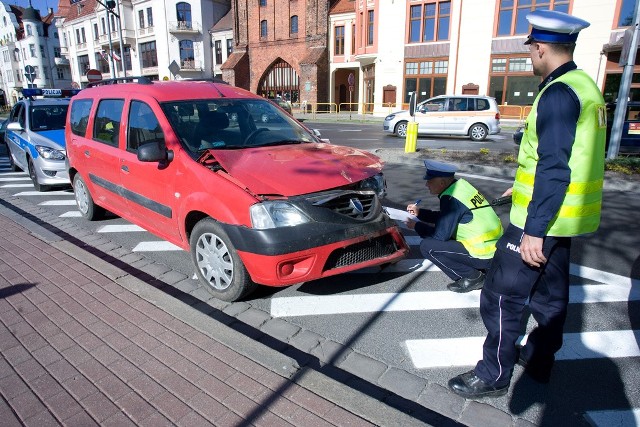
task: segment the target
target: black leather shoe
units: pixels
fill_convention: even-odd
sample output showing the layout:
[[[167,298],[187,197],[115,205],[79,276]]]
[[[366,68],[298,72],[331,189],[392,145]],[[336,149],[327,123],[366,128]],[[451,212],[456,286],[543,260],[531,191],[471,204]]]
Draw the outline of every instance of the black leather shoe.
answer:
[[[546,384],[550,382],[552,364],[547,367],[541,367],[530,363],[521,356],[519,356],[517,364],[523,367],[525,372],[530,378],[539,383]]]
[[[474,279],[463,278],[456,281],[446,286],[451,291],[459,293],[465,293],[474,290],[480,289],[483,287],[486,275],[479,271],[479,277]]]
[[[499,387],[489,385],[481,379],[472,370],[470,371],[459,375],[449,380],[448,385],[451,390],[455,393],[466,398],[496,397],[505,395],[509,389],[509,384]]]

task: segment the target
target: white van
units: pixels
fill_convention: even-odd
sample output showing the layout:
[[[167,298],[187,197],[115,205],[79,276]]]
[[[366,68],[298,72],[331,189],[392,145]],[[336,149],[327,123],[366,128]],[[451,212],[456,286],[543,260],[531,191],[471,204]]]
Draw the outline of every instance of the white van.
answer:
[[[474,95],[457,95],[451,96],[441,95],[424,101],[418,104],[415,113],[415,120],[418,124],[418,134],[447,135],[462,135],[470,137],[473,141],[482,141],[489,135],[498,134],[501,130],[499,121],[500,115],[497,103],[493,97]],[[406,137],[407,124],[413,120],[408,111],[404,110],[385,116],[383,127],[384,131],[394,134],[399,137]]]

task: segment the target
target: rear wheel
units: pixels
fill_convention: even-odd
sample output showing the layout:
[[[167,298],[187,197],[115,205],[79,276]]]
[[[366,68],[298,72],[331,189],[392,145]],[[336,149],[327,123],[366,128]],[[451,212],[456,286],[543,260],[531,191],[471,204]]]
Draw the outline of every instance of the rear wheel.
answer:
[[[193,229],[190,239],[190,244],[192,259],[196,269],[196,274],[199,280],[210,294],[219,299],[230,302],[236,301],[254,290],[257,286],[251,279],[243,263],[228,236],[219,224],[211,218],[205,218],[197,223]]]
[[[406,137],[408,124],[406,121],[402,121],[397,124],[394,133],[399,137]]]
[[[96,205],[95,204],[84,181],[80,175],[76,174],[73,181],[73,185],[74,193],[78,209],[84,218],[90,221],[100,218],[104,214],[104,209]]]
[[[488,133],[488,129],[486,125],[479,123],[475,123],[477,124],[472,125],[470,129],[469,130],[469,134],[470,138],[474,141],[482,141],[487,138]]]
[[[31,158],[29,158],[28,163],[28,172],[31,180],[32,180],[35,190],[41,192],[48,191],[51,187],[48,185],[43,185],[39,183],[35,167]]]

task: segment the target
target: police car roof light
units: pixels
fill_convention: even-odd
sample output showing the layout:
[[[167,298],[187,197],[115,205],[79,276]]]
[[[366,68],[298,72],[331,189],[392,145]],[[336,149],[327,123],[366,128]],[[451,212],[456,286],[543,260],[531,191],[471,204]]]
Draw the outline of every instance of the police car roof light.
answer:
[[[80,92],[80,89],[57,89],[35,88],[24,88],[22,91],[22,95],[25,97],[32,98],[36,96],[53,97],[70,97],[75,95]]]

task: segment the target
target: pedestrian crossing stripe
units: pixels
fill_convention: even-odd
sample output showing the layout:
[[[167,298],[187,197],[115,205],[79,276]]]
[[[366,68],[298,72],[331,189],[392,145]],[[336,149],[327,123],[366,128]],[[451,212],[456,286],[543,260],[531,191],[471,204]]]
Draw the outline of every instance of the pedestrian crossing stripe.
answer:
[[[13,195],[17,197],[22,196],[58,196],[62,195],[69,196],[73,196],[73,192],[69,191],[50,191],[46,192],[34,191],[27,191],[23,192],[20,192]]]
[[[148,241],[139,243],[131,250],[134,252],[141,252],[164,251],[181,251],[183,249],[169,242],[165,241]]]
[[[99,233],[108,233],[129,232],[135,232],[146,231],[145,229],[136,225],[132,224],[124,224],[120,225],[108,225],[101,227],[96,231]]]
[[[69,211],[60,215],[59,217],[79,218],[83,216],[82,215],[81,212],[77,211]]]
[[[616,331],[606,331],[571,333],[563,334],[563,346],[555,355],[555,360],[579,360],[588,359],[636,357],[640,356],[640,330],[620,330]],[[443,367],[453,367],[474,366],[482,357],[482,348],[485,336],[456,338],[406,340],[405,344],[415,368],[420,369],[425,369]],[[519,338],[525,343],[526,336]],[[464,352],[459,350],[464,347]]]
[[[31,180],[28,176],[20,177],[6,177],[2,176],[4,177],[0,177],[0,182],[6,182],[25,181],[31,181]]]
[[[589,419],[590,424],[596,427],[625,426],[640,426],[640,409],[634,408],[635,409],[623,410],[585,411],[585,418]]]
[[[9,184],[1,185],[0,187],[3,188],[24,188],[33,187],[33,185],[32,183],[28,183],[26,184]]]
[[[73,199],[69,200],[54,200],[42,202],[37,205],[44,206],[72,206],[76,205],[76,201]]]

